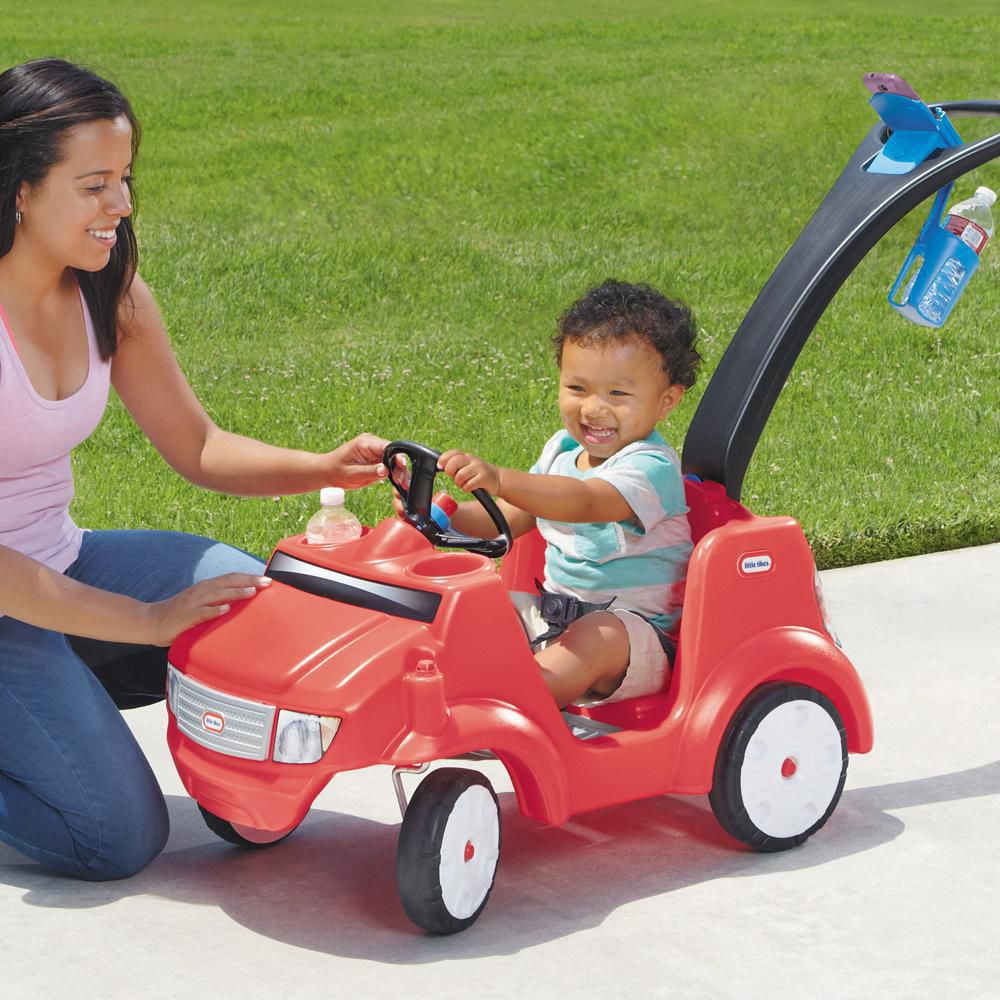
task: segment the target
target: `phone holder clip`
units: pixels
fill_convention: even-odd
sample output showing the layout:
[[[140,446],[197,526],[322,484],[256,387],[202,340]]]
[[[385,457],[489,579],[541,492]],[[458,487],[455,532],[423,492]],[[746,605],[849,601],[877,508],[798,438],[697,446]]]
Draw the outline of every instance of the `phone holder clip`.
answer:
[[[889,129],[890,133],[881,150],[867,167],[867,172],[879,174],[905,174],[910,172],[937,150],[961,145],[962,140],[941,107],[930,107],[922,101],[891,93],[879,93],[872,96],[869,103]]]

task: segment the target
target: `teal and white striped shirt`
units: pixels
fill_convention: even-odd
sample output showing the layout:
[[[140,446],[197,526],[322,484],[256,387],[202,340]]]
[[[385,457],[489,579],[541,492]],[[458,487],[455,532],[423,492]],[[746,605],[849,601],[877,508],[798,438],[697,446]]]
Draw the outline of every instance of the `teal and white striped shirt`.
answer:
[[[568,476],[579,479],[599,478],[608,482],[622,494],[636,516],[634,521],[595,523],[567,523],[537,519],[538,528],[546,542],[545,585],[547,590],[570,595],[592,604],[614,600],[614,606],[638,612],[666,632],[675,632],[679,620],[687,568],[692,546],[679,457],[656,430],[643,441],[633,442],[592,470],[579,470],[575,464],[583,448],[563,429],[550,438],[530,473]]]

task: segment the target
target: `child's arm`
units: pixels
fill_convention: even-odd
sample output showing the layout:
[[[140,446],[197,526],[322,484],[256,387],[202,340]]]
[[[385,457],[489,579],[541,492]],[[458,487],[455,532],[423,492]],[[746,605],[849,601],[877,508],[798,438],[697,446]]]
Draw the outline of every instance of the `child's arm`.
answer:
[[[578,480],[572,477],[534,474],[493,465],[461,451],[451,450],[442,454],[438,464],[463,490],[484,489],[502,501],[501,509],[512,507],[534,518],[541,517],[548,520],[576,523],[594,523],[631,520],[635,515],[630,505],[615,487],[600,479]]]
[[[476,500],[460,502],[450,522],[456,531],[476,537],[490,538],[497,534],[497,528],[482,505]],[[517,538],[531,530],[535,524],[535,517],[527,512],[501,499],[497,499],[497,505],[507,520],[513,538]]]

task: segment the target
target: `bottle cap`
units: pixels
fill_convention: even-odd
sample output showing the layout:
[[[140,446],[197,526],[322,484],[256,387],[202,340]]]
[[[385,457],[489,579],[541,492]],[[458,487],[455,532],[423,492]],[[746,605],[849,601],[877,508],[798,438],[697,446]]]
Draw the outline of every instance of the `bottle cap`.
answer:
[[[324,506],[340,506],[344,505],[345,499],[345,492],[343,488],[339,487],[324,487],[320,492],[320,503]]]
[[[976,189],[975,194],[988,205],[992,205],[996,202],[997,194],[991,189],[982,185]]]
[[[433,503],[437,505],[449,518],[453,516],[458,507],[457,501],[448,493],[441,491],[433,497]]]

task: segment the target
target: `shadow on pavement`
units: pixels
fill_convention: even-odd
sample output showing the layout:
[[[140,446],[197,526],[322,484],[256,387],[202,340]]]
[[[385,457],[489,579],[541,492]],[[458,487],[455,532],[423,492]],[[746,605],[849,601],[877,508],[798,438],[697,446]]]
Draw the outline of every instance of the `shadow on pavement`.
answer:
[[[25,889],[24,901],[34,906],[85,909],[140,895],[221,908],[230,918],[259,935],[320,953],[397,964],[434,962],[452,958],[507,954],[599,925],[621,905],[719,879],[752,877],[811,868],[881,846],[899,836],[905,825],[894,810],[1000,793],[1000,760],[973,769],[846,792],[828,825],[801,848],[778,854],[753,854],[721,832],[704,798],[663,797],[587,814],[560,828],[543,827],[519,815],[512,793],[501,796],[504,818],[502,859],[493,895],[483,916],[469,931],[452,937],[430,938],[407,922],[395,889],[395,846],[399,826],[316,809],[289,839],[271,848],[247,851],[216,840],[204,826],[191,800],[181,796],[167,797],[174,829],[171,841],[194,844],[165,853],[144,872],[124,882],[82,883],[49,873],[0,846],[0,881]]]

